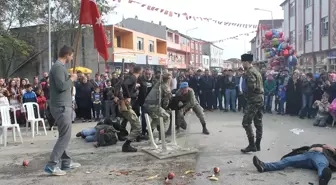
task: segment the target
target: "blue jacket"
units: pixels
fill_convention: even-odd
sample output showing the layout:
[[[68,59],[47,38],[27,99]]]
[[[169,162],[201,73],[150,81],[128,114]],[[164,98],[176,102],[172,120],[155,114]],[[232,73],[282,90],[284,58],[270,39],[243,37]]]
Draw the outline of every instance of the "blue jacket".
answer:
[[[24,103],[33,102],[37,102],[37,97],[35,93],[36,92],[30,91],[32,92],[28,92],[24,93],[23,97],[22,98],[22,102]]]

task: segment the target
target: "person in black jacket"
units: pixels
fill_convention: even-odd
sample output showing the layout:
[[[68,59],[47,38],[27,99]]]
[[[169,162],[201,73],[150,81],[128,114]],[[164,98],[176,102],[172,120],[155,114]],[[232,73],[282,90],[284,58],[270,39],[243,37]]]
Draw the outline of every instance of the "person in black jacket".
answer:
[[[112,118],[112,120],[115,120],[116,118],[116,100],[114,94],[115,96],[115,89],[112,85],[110,80],[107,80],[106,83],[107,86],[105,88],[103,92],[103,101],[105,105],[104,110],[105,110],[104,113],[105,115],[103,116],[107,119],[108,118]]]
[[[225,91],[226,102],[225,103],[225,111],[229,111],[230,110],[234,112],[236,112],[236,94],[237,96],[236,87],[236,81],[234,75],[233,77],[233,73],[232,69],[229,69],[228,71],[228,75],[225,77],[224,82],[226,88]]]
[[[213,94],[215,90],[214,81],[213,77],[212,76],[211,77],[208,69],[206,69],[205,72],[204,76],[201,77],[199,81],[200,95],[202,96],[201,105],[203,109],[212,111],[213,99]]]
[[[213,72],[214,84],[215,90],[214,95],[215,93],[213,104],[213,108],[216,109],[217,109],[218,106],[220,110],[224,110],[223,107],[223,102],[221,90],[221,80],[222,76],[217,74],[219,73],[215,70]]]
[[[306,78],[302,83],[302,107],[299,114],[300,114],[300,118],[302,119],[307,115],[309,119],[312,115],[312,111],[313,97],[314,90],[316,89],[315,82],[313,78],[313,74],[312,73],[308,73],[306,74]]]
[[[315,144],[311,146],[304,146],[300,148],[294,149],[288,154],[282,157],[280,161],[276,162],[269,163],[265,163],[260,160],[255,155],[253,158],[253,163],[254,165],[260,173],[270,171],[284,170],[287,167],[291,167],[307,169],[313,169],[317,170],[319,179],[319,185],[327,185],[331,178],[332,174],[332,170],[335,171],[336,169],[336,157],[335,153],[336,153],[335,147],[325,144]]]

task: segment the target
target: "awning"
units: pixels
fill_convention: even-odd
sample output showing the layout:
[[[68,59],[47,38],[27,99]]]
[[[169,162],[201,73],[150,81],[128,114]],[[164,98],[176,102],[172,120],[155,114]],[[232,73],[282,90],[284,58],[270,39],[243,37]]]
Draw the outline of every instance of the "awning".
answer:
[[[332,51],[331,50],[328,54],[328,59],[336,59],[336,50]]]

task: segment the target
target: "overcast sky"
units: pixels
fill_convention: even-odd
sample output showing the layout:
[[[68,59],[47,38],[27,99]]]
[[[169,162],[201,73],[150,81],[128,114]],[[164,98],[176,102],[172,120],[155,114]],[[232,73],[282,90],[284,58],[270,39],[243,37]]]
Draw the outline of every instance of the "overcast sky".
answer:
[[[254,8],[258,8],[267,9],[273,11],[273,15],[274,19],[283,19],[283,10],[279,5],[285,0],[136,0],[139,2],[175,12],[183,13],[185,12],[191,15],[202,17],[207,17],[218,20],[237,23],[258,24],[258,20],[263,19],[271,19],[271,15],[269,12],[255,11]],[[177,30],[185,34],[187,30],[197,27],[197,29],[187,32],[189,36],[211,41],[223,39],[245,33],[253,31],[254,29],[223,26],[213,23],[205,21],[186,20],[182,15],[179,19],[177,16],[170,17],[159,12],[154,11],[150,11],[140,5],[134,4],[129,4],[127,0],[121,0],[121,3],[116,3],[111,0],[111,6],[116,4],[119,6],[115,9],[117,15],[113,14],[107,15],[104,18],[105,24],[114,24],[120,22],[123,16],[126,18],[138,16],[138,19],[156,23],[160,21],[169,28]],[[217,43],[215,44],[224,49],[224,55],[225,59],[232,58],[240,58],[240,55],[245,52],[250,50],[250,45],[249,41],[255,36],[251,35],[249,36],[243,36],[236,40],[228,40],[223,43]]]

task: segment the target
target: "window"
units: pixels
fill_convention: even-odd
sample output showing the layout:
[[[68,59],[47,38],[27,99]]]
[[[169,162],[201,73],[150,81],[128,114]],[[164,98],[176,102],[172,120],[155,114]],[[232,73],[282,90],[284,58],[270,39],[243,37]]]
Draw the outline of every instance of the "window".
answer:
[[[143,38],[137,37],[137,50],[142,51],[144,50],[144,39]]]
[[[117,47],[119,47],[120,49],[121,45],[121,36],[117,36],[116,39],[117,37]]]
[[[321,35],[324,36],[328,36],[329,28],[329,26],[328,17],[324,17],[323,19],[322,17],[321,24]]]
[[[312,24],[309,24],[305,26],[305,30],[306,40],[308,41],[312,40]]]
[[[191,54],[191,62],[195,61],[194,60],[194,56],[195,55]]]
[[[194,49],[194,43],[195,42],[191,41],[191,49]]]
[[[290,32],[290,44],[296,43],[295,42],[295,30],[294,30]]]
[[[295,11],[296,13],[295,9],[296,5],[295,7],[295,2],[291,2],[293,3],[290,3],[290,10],[289,14],[290,12],[290,17],[296,16],[295,15]]]
[[[178,44],[180,43],[179,39],[179,35],[175,35],[175,43]]]
[[[305,0],[305,8],[310,8],[308,7],[312,6],[312,0]]]
[[[154,52],[154,41],[151,41],[150,39],[149,44],[149,52]]]

